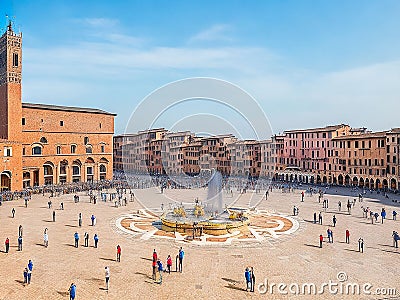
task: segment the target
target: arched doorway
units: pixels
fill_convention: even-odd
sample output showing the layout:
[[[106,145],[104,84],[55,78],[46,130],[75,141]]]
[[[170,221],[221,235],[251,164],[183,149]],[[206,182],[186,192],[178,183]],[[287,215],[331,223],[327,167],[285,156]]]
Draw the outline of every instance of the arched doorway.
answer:
[[[107,171],[106,166],[102,164],[102,165],[99,166],[99,176],[100,180],[105,180],[106,178]]]
[[[86,181],[89,182],[93,182],[94,178],[94,162],[93,158],[89,157],[88,157],[85,162],[86,168]]]
[[[52,185],[54,182],[54,165],[52,162],[48,161],[43,164],[44,176],[44,184],[47,185]]]
[[[317,184],[321,184],[321,179],[320,175],[317,175]]]
[[[365,187],[369,189],[370,189],[370,183],[368,178],[366,178],[365,181]]]
[[[0,175],[0,191],[10,191],[11,189],[11,172],[9,171],[3,171]]]
[[[314,176],[311,176],[310,179],[310,183],[313,184],[314,184]]]
[[[380,179],[376,179],[375,183],[376,189],[381,189],[382,187],[382,185]]]
[[[359,187],[363,188],[364,186],[364,180],[365,179],[361,178],[359,180]]]
[[[336,176],[333,176],[333,184],[336,185],[337,185],[337,180]]]
[[[323,184],[327,184],[327,177],[325,176],[323,176]]]
[[[338,177],[338,183],[339,185],[343,185],[344,181],[343,183],[343,175],[340,174]]]
[[[64,160],[60,162],[59,171],[59,183],[63,184],[67,182],[67,173],[68,161],[64,159]]]
[[[370,179],[370,189],[375,189],[376,188],[375,185],[374,179]]]
[[[358,178],[356,177],[354,177],[352,182],[353,186],[358,186]]]
[[[393,178],[392,177],[390,186],[391,190],[397,190],[397,182],[395,178]]]
[[[346,186],[350,186],[350,177],[351,176],[347,175],[345,177],[345,184]]]
[[[388,184],[388,180],[386,179],[384,179],[382,183],[383,183],[383,188],[385,191],[388,190],[388,186],[389,188]]]
[[[81,168],[82,164],[80,160],[78,159],[76,160],[74,160],[72,164],[72,182],[80,182],[81,180]]]
[[[24,173],[23,171],[23,188],[26,188],[31,186],[31,176],[29,171],[25,171]]]

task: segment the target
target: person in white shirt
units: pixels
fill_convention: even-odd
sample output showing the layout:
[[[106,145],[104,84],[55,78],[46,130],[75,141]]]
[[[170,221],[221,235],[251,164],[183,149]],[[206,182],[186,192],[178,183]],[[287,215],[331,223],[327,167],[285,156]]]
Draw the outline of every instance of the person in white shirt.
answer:
[[[105,275],[106,287],[107,292],[109,288],[109,286],[110,272],[109,267],[106,266],[105,269]]]

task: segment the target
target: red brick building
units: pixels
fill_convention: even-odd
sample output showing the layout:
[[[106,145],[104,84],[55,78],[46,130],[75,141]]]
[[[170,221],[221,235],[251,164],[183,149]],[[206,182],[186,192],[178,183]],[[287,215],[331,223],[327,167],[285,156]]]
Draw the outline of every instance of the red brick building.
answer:
[[[83,181],[94,181],[112,178],[113,162],[113,154],[114,114],[98,109],[26,103],[22,103],[21,91],[22,71],[22,34],[15,34],[11,22],[0,39],[0,136],[3,140],[0,145],[3,150],[3,163],[0,167],[2,190],[19,190],[24,187],[48,184],[58,184]]]

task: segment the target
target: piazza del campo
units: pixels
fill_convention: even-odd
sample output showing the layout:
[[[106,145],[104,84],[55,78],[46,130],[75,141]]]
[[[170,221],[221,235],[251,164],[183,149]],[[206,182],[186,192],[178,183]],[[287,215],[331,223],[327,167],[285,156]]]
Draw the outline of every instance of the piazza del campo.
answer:
[[[0,299],[319,299],[400,299],[398,241],[400,202],[400,128],[372,131],[365,127],[354,128],[347,124],[325,125],[313,128],[288,130],[265,139],[240,139],[231,133],[210,135],[163,128],[144,128],[136,132],[115,133],[114,124],[118,114],[101,109],[22,102],[23,65],[23,38],[10,19],[0,38],[0,238]]]

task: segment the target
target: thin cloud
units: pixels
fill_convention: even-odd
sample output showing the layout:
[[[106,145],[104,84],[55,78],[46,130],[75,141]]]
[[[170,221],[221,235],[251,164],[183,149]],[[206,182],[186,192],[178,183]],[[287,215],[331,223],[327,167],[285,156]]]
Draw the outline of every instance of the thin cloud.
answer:
[[[223,24],[216,24],[209,28],[196,34],[189,39],[189,43],[202,42],[223,41],[231,41],[233,40],[229,35],[231,28],[229,25]]]

